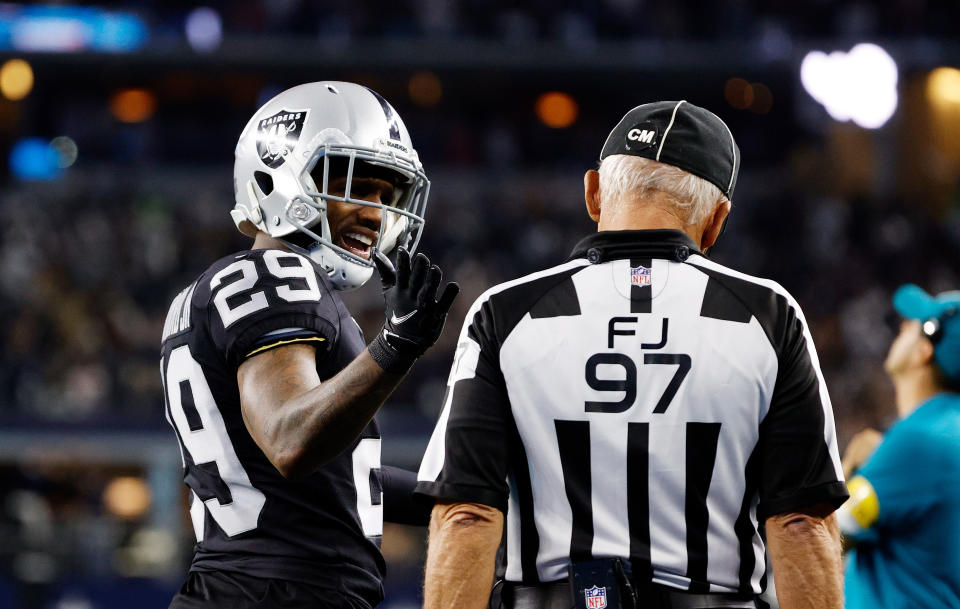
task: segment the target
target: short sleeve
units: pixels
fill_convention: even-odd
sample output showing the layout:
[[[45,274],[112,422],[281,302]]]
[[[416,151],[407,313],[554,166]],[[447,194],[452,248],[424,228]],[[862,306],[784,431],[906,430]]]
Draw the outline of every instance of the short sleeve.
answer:
[[[316,266],[308,259],[295,253],[278,250],[256,250],[238,256],[227,264],[218,264],[201,280],[196,301],[205,308],[209,334],[217,350],[232,368],[238,367],[243,360],[257,352],[277,346],[284,341],[300,341],[309,340],[317,345],[320,352],[336,339],[339,319],[335,301],[330,296]]]
[[[465,322],[449,377],[443,409],[426,451],[418,475],[417,493],[438,499],[485,504],[506,512],[509,489],[506,481],[509,468],[509,438],[514,427],[504,379],[499,366],[499,345],[494,334],[493,315],[488,302],[479,306],[475,304]]]
[[[840,467],[831,404],[822,380],[812,341],[802,316],[791,302],[784,299],[781,303],[781,313],[774,337],[778,360],[778,372],[768,413],[761,423],[758,447],[759,485],[760,500],[758,510],[761,518],[827,503],[837,509],[848,497]]]

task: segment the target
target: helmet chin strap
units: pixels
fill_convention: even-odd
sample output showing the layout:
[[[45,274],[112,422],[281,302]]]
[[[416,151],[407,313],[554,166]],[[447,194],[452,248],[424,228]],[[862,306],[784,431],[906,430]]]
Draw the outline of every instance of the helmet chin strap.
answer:
[[[378,246],[373,246],[371,250],[371,262],[367,265],[353,259],[353,255],[346,252],[341,253],[342,248],[337,247],[329,240],[322,238],[309,228],[296,224],[300,233],[306,235],[315,241],[307,247],[297,244],[288,239],[278,238],[278,240],[291,250],[309,258],[324,269],[333,288],[339,291],[346,291],[358,288],[365,284],[371,277],[373,272],[373,257],[380,254]]]
[[[330,262],[331,258],[335,256],[343,260],[343,256],[332,247],[323,242],[315,242],[314,246],[306,248],[282,238],[276,238],[292,251],[307,257],[322,267],[326,273],[332,287],[338,291],[348,291],[361,287],[372,277],[373,266],[360,265],[352,261],[346,265],[337,265]],[[375,249],[371,255],[377,255],[381,253]]]
[[[310,258],[319,264],[327,271],[329,280],[334,288],[339,291],[346,291],[358,288],[365,284],[373,275],[373,266],[360,265],[352,261],[338,265],[326,262],[327,257],[337,256],[341,259],[345,258],[337,251],[324,243],[318,243],[316,247],[312,248],[309,253]],[[374,249],[372,255],[379,253]]]
[[[255,190],[253,180],[248,180],[246,186],[248,198],[248,216],[251,222],[259,229],[265,228],[263,224],[263,217],[258,197]]]
[[[322,257],[318,258],[315,254],[318,253],[319,249],[314,247],[308,248],[303,247],[283,238],[278,238],[276,239],[293,252],[307,257],[321,265],[328,274],[333,272],[333,267],[328,264],[325,264]]]

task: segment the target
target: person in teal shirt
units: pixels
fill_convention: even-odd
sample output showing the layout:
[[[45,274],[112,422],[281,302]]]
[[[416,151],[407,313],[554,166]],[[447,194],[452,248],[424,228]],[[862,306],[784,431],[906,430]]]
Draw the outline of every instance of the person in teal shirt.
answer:
[[[893,305],[904,320],[885,362],[885,368],[893,382],[900,419],[884,436],[870,429],[860,433],[850,442],[843,461],[851,497],[838,512],[838,523],[848,542],[854,546],[848,557],[845,579],[846,609],[960,609],[960,290],[932,297],[916,285],[905,285],[894,294]]]

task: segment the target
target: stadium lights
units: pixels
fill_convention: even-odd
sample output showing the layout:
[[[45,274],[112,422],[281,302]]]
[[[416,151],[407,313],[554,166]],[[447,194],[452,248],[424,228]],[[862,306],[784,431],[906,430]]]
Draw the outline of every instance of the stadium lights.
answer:
[[[29,94],[33,87],[34,81],[34,73],[29,63],[22,59],[15,58],[7,61],[0,68],[0,92],[5,97],[13,101],[17,101],[24,98]]]
[[[152,494],[147,484],[142,478],[130,476],[124,476],[113,479],[105,488],[102,496],[103,504],[112,515],[124,519],[136,519],[144,515],[149,509],[152,499]]]
[[[758,114],[767,114],[771,109],[773,101],[772,93],[768,87],[761,83],[751,83],[741,78],[730,78],[724,86],[724,95],[727,101],[733,108],[741,110],[749,110]]]
[[[855,124],[868,129],[876,129],[884,125],[895,112],[898,101],[897,87],[898,71],[895,61],[882,47],[869,43],[861,43],[853,47],[849,52],[837,51],[827,54],[821,51],[812,51],[803,58],[800,73],[801,81],[808,94],[823,105],[832,118],[841,122],[852,120]]]
[[[217,11],[208,7],[198,7],[188,14],[185,24],[185,33],[189,44],[195,51],[203,53],[213,52],[220,46],[223,36],[221,17]]]
[[[412,75],[408,82],[408,92],[412,100],[421,107],[430,108],[437,106],[442,99],[443,91],[442,85],[438,77],[432,72],[421,71]]]
[[[12,175],[21,180],[30,181],[45,181],[54,180],[60,177],[65,169],[71,167],[76,161],[78,157],[78,147],[75,141],[68,136],[63,135],[54,138],[49,141],[39,137],[26,137],[18,139],[11,148],[9,154],[9,167]]]
[[[132,88],[118,91],[114,93],[110,100],[109,105],[111,113],[117,120],[126,123],[138,123],[147,120],[155,113],[157,105],[156,95],[146,89]]]
[[[547,126],[556,129],[566,128],[572,125],[576,120],[580,109],[573,97],[564,92],[552,91],[541,94],[537,99],[535,106],[536,113],[540,121]]]
[[[78,52],[88,50],[112,52],[131,52],[140,48],[146,41],[149,35],[148,26],[142,19],[131,13],[108,11],[93,7],[39,5],[39,3],[25,5],[4,3],[0,24],[0,49],[11,49],[30,52]]]
[[[60,154],[51,146],[49,141],[36,137],[26,137],[18,140],[14,143],[10,151],[9,162],[10,171],[16,178],[27,181],[43,181],[56,179],[61,174],[60,161]]]
[[[48,145],[57,152],[58,156],[57,166],[62,169],[68,168],[74,164],[78,157],[78,147],[75,141],[67,135],[55,137]]]
[[[953,105],[960,105],[960,70],[952,67],[940,67],[933,70],[930,74],[927,81],[927,90],[928,96],[932,101],[944,104]]]

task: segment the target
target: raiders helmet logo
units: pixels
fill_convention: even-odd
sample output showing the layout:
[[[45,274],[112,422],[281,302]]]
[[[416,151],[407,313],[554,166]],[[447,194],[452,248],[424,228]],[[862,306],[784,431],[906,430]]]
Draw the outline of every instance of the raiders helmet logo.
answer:
[[[308,111],[304,110],[291,111],[284,109],[270,117],[260,120],[257,126],[257,150],[261,160],[268,168],[276,168],[283,164],[285,158],[293,149],[299,139]]]

